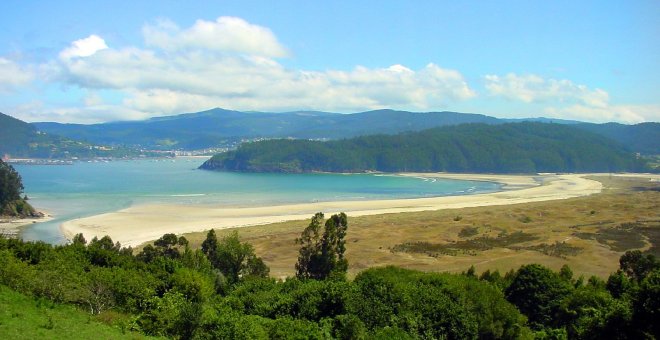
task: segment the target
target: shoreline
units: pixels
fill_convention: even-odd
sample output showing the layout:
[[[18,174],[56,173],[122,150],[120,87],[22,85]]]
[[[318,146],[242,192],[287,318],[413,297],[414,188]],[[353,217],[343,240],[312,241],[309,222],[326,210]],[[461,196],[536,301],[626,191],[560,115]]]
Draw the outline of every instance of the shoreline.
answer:
[[[0,234],[5,236],[14,237],[20,237],[21,229],[27,226],[36,223],[48,222],[54,219],[54,217],[46,212],[42,211],[38,211],[43,214],[43,217],[18,218],[6,217],[0,217]]]
[[[502,191],[477,194],[423,198],[358,201],[336,201],[236,208],[202,205],[153,204],[130,207],[117,211],[65,222],[59,227],[66,239],[71,239],[75,234],[82,233],[87,240],[108,235],[115,242],[120,242],[122,246],[136,246],[157,239],[166,233],[182,234],[209,230],[253,226],[279,222],[308,219],[316,212],[321,211],[328,214],[344,211],[350,216],[363,216],[385,214],[496,205],[504,205],[553,200],[585,196],[601,192],[602,183],[584,177],[608,174],[581,174],[497,175],[475,174],[423,173],[404,173],[398,175],[419,177],[496,182],[502,185]]]

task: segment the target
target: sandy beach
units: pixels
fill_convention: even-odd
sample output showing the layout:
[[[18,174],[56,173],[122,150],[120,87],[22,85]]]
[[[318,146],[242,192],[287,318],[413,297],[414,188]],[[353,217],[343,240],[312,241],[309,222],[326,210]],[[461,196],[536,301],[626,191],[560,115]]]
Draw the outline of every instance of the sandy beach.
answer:
[[[135,206],[118,211],[69,221],[62,224],[61,229],[67,239],[71,239],[76,233],[82,233],[86,239],[107,235],[124,246],[135,246],[158,238],[166,233],[178,234],[234,227],[244,227],[293,220],[309,219],[316,212],[321,211],[327,214],[343,211],[352,216],[358,216],[482,206],[514,204],[571,198],[599,193],[602,188],[601,182],[585,178],[595,174],[567,174],[563,175],[545,174],[532,176],[528,175],[504,175],[425,173],[407,173],[401,175],[431,178],[443,178],[499,182],[503,185],[503,191],[492,193],[427,198],[359,201],[325,202],[256,207],[222,207],[210,205],[147,205]]]
[[[44,212],[41,212],[45,215],[43,217],[33,218],[0,218],[0,235],[12,237],[18,236],[22,227],[35,223],[46,222],[52,220],[53,218],[52,216]]]

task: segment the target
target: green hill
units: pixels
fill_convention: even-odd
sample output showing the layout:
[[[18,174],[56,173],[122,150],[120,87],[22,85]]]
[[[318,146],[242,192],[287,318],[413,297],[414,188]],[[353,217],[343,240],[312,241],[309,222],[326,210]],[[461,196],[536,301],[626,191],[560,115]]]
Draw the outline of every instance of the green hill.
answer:
[[[173,149],[199,149],[233,144],[247,138],[278,138],[329,139],[346,138],[377,133],[398,133],[406,131],[415,131],[435,126],[454,125],[464,123],[497,123],[498,119],[477,114],[469,114],[450,112],[439,112],[419,113],[389,110],[379,110],[350,114],[304,111],[279,113],[261,112],[242,112],[217,108],[211,110],[165,117],[158,117],[140,121],[129,121],[105,123],[89,125],[78,124],[34,123],[41,130],[76,139],[96,143],[115,145],[115,144],[136,145],[152,148]]]
[[[105,157],[131,157],[139,155],[143,153],[133,148],[127,147],[108,147],[101,145],[78,141],[47,132],[40,131],[33,125],[4,114],[0,112],[0,158],[8,157],[15,158],[68,159],[74,157],[82,158]]]
[[[412,171],[426,172],[431,171],[511,173],[558,172],[599,172],[640,171],[645,169],[644,164],[621,145],[604,137],[566,125],[526,122],[497,125],[471,124],[438,128],[396,135],[377,135],[325,142],[302,140],[269,140],[241,145],[237,150],[216,155],[202,165],[201,169],[256,172],[352,172],[375,171],[389,172]]]
[[[569,125],[605,136],[625,145],[631,151],[651,155],[660,154],[660,123],[645,123],[634,125],[626,125],[613,123],[603,124],[596,124],[565,120],[544,118],[500,119],[480,114],[449,112],[411,112],[385,109],[347,114],[311,111],[302,111],[278,113],[266,112],[243,112],[216,108],[200,112],[153,118],[147,120],[114,122],[88,125],[80,124],[38,123],[33,124],[41,131],[91,143],[111,145],[129,145],[165,149],[199,149],[222,146],[229,146],[239,143],[244,139],[263,138],[285,138],[331,140],[377,134],[394,134],[437,127],[470,123],[501,124],[524,121],[552,122],[558,124]]]
[[[647,122],[634,125],[627,125],[615,123],[599,124],[587,124],[585,123],[577,125],[576,127],[599,134],[619,142],[626,146],[632,151],[647,155],[660,155],[660,123],[652,122]]]
[[[118,327],[113,327],[95,320],[87,313],[73,306],[59,304],[43,299],[29,297],[14,291],[0,284],[0,333],[4,339],[143,339],[152,338],[136,333],[123,331]]]

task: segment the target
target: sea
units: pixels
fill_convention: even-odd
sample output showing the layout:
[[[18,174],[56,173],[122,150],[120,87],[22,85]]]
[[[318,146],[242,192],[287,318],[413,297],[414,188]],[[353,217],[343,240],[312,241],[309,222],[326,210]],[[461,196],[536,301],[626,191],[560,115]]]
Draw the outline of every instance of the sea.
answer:
[[[498,191],[502,188],[499,183],[402,176],[386,174],[327,174],[323,173],[301,174],[217,172],[197,169],[205,159],[189,157],[179,157],[172,159],[155,159],[76,162],[70,165],[13,165],[21,176],[30,203],[38,209],[46,212],[54,217],[51,221],[32,224],[23,229],[20,236],[27,241],[42,241],[53,244],[62,244],[66,241],[59,228],[60,224],[69,220],[115,211],[137,205],[166,203],[171,204],[203,204],[226,207],[262,206],[312,202],[387,199],[399,199],[471,194]]]

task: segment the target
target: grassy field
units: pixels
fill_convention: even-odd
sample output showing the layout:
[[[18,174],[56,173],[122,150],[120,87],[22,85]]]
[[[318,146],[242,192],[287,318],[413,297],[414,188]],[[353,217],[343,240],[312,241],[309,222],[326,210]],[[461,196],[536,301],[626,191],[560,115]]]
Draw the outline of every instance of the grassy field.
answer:
[[[349,217],[349,228],[347,236],[347,256],[351,276],[366,268],[377,266],[394,265],[418,270],[460,272],[474,265],[478,272],[495,269],[505,272],[527,263],[540,263],[556,270],[567,263],[577,275],[606,277],[618,268],[618,258],[628,249],[642,249],[659,255],[660,235],[660,183],[633,178],[611,177],[593,178],[604,183],[603,193],[580,198],[514,205],[482,207],[357,217]],[[309,222],[295,221],[236,229],[243,240],[252,244],[271,269],[271,276],[279,278],[293,275],[298,249],[294,242]],[[206,233],[185,234],[193,247],[199,247]],[[220,238],[235,229],[216,230]]]
[[[102,323],[88,313],[77,309],[73,306],[60,305],[44,299],[36,299],[22,295],[4,286],[0,286],[0,338],[5,339],[145,339],[150,338],[136,333],[124,332],[120,329]]]

